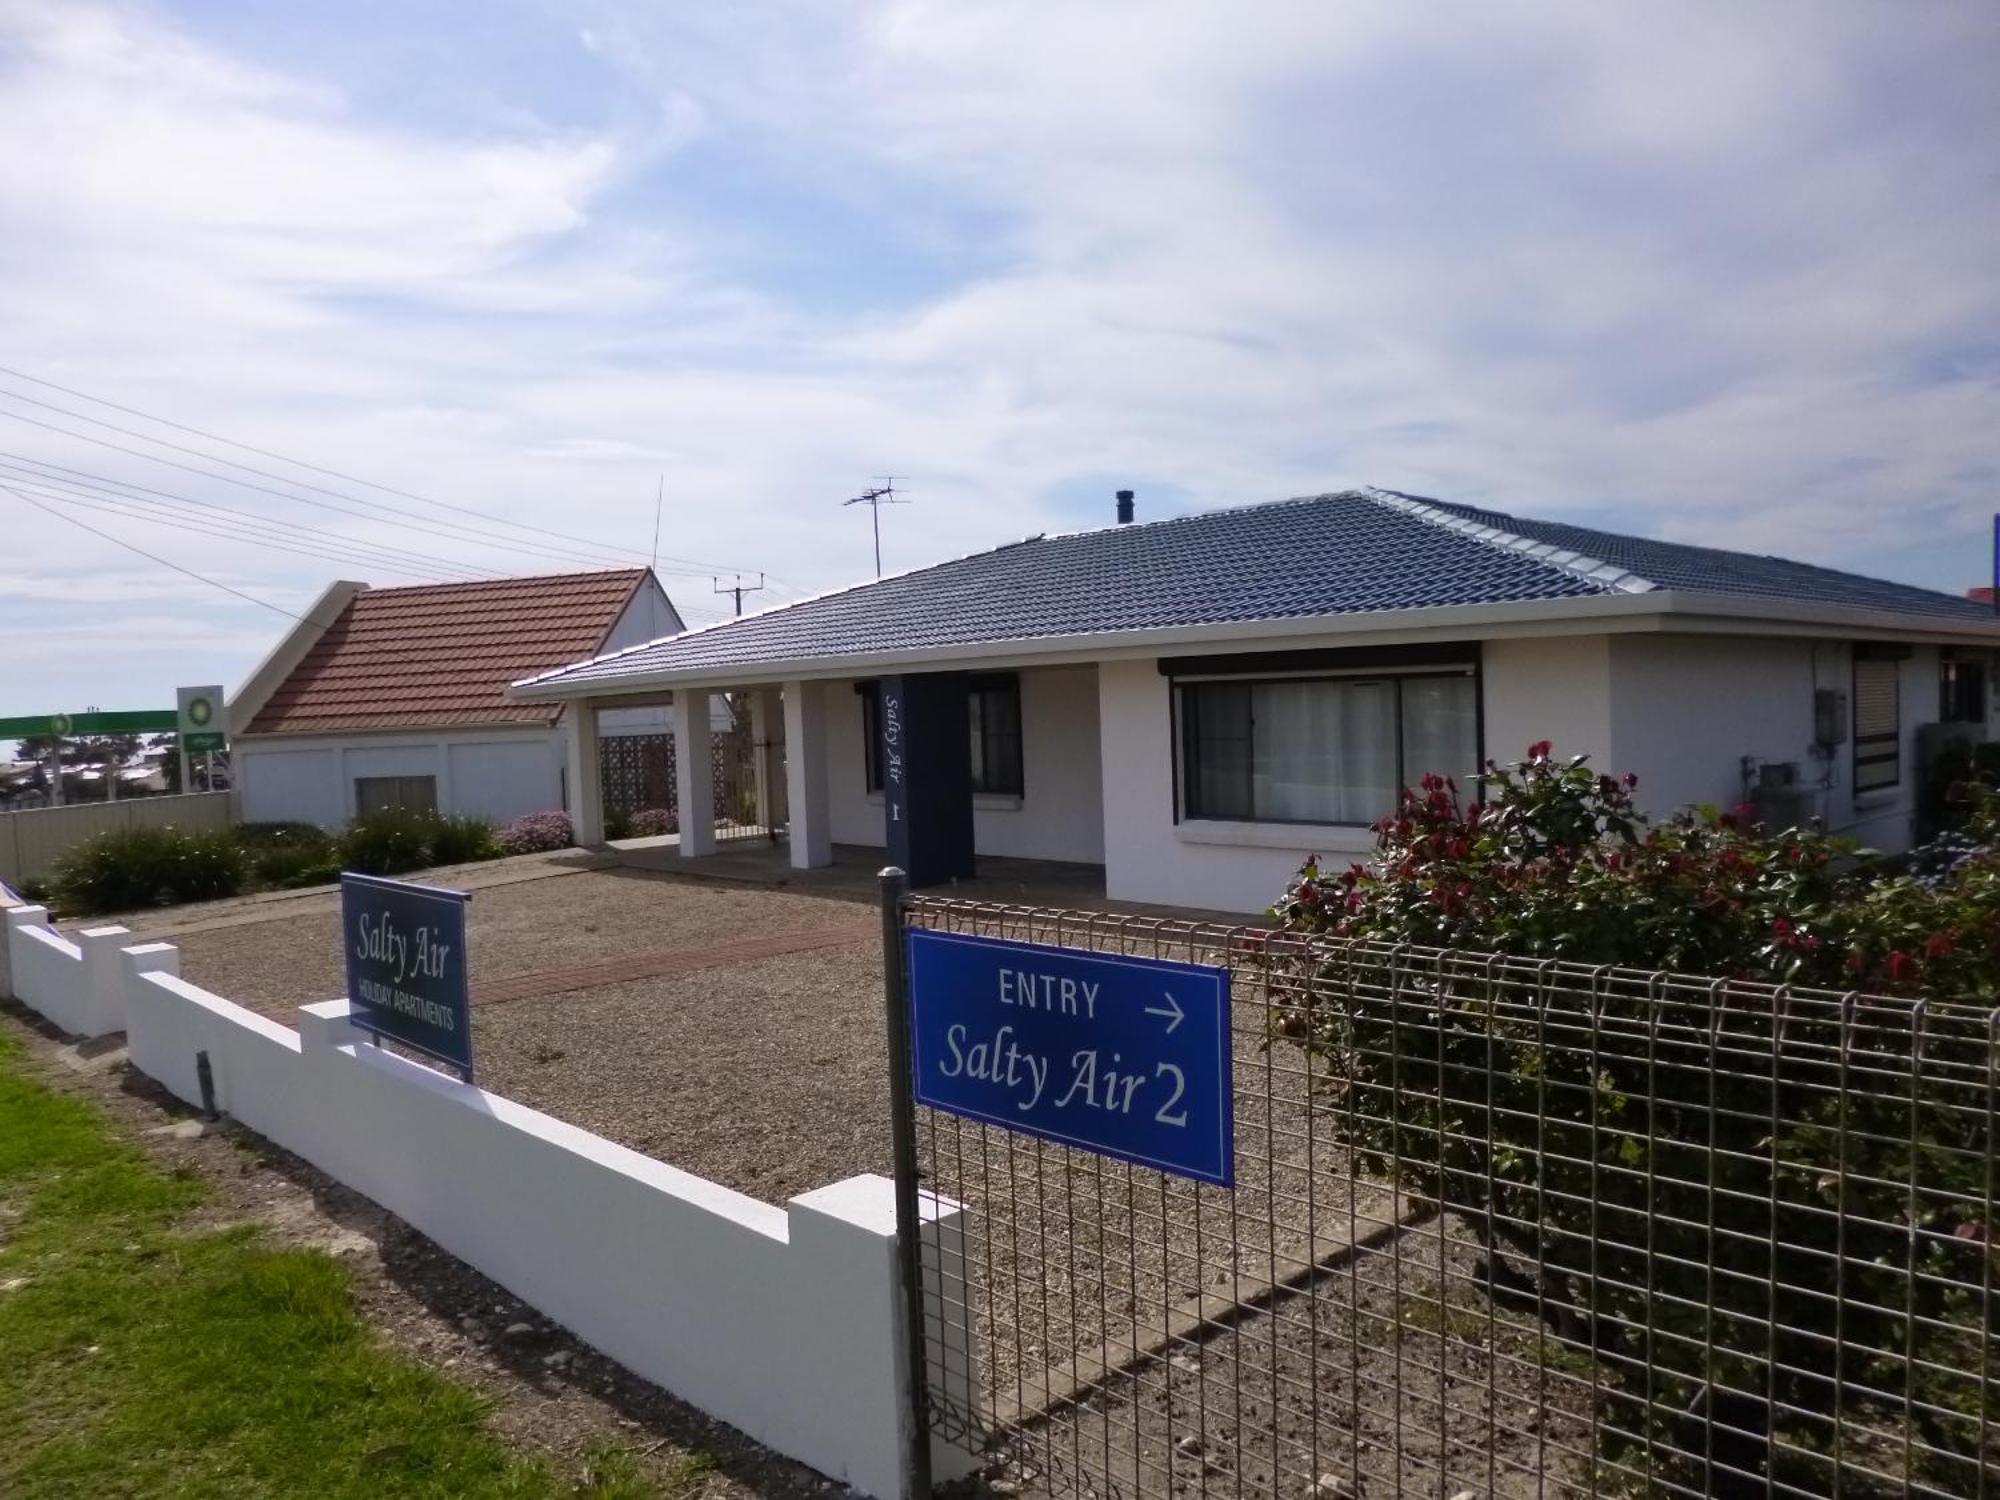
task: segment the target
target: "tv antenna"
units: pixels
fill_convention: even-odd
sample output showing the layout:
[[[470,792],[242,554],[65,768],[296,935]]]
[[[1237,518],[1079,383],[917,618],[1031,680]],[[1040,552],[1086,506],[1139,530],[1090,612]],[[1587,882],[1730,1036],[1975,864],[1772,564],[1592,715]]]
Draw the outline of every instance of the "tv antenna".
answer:
[[[879,515],[881,506],[885,504],[910,503],[898,495],[894,487],[894,476],[877,476],[878,485],[865,491],[861,494],[843,502],[843,507],[866,504],[870,506],[873,526],[875,571],[878,579],[882,576]]]
[[[721,586],[718,578],[712,578],[712,593],[734,595],[735,615],[740,617],[742,613],[743,597],[745,593],[761,590],[766,586],[763,573],[759,573],[757,583],[753,585],[745,585],[741,582],[742,574],[735,574],[735,581],[732,586]]]

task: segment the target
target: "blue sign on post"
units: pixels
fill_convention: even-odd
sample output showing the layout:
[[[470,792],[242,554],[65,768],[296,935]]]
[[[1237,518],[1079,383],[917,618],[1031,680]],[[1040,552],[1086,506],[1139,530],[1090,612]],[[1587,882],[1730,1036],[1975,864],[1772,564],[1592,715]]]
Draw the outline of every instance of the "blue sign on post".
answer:
[[[1233,1187],[1233,1101],[1227,969],[913,928],[907,935],[915,1097],[931,1107],[1197,1180]]]
[[[465,913],[466,893],[358,874],[341,874],[343,947],[346,955],[347,987],[355,1025],[457,1067],[470,1082],[472,1070]]]

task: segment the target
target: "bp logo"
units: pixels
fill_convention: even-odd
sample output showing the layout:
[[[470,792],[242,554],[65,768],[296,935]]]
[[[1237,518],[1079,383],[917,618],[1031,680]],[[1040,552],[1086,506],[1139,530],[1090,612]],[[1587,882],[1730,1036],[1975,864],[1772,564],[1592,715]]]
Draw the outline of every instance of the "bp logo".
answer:
[[[203,728],[209,725],[213,717],[213,706],[211,700],[205,697],[197,697],[190,700],[186,708],[186,716],[190,724],[198,728]]]
[[[73,722],[69,715],[58,713],[50,718],[50,733],[56,737],[65,737],[71,734]]]

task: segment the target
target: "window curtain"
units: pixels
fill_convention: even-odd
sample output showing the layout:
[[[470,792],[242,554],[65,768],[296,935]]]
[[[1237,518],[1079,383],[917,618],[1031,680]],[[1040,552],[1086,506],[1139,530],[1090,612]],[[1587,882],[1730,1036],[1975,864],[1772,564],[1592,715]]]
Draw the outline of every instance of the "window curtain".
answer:
[[[1319,823],[1365,823],[1394,808],[1397,755],[1394,683],[1278,682],[1257,685],[1253,690],[1253,784],[1256,817],[1276,820]]]
[[[1402,681],[1403,737],[1403,779],[1407,785],[1418,785],[1426,772],[1457,778],[1464,790],[1466,779],[1478,771],[1477,712],[1474,681],[1466,676],[1411,677]]]

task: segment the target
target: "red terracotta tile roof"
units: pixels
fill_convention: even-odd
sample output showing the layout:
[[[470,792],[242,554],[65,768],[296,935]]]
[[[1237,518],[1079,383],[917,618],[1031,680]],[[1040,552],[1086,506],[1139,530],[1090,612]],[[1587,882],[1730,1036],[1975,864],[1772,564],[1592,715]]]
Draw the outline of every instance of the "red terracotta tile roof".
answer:
[[[509,702],[506,691],[511,681],[595,655],[648,572],[635,569],[367,590],[355,596],[254,716],[247,732],[261,734],[417,727],[553,723],[561,705]]]

